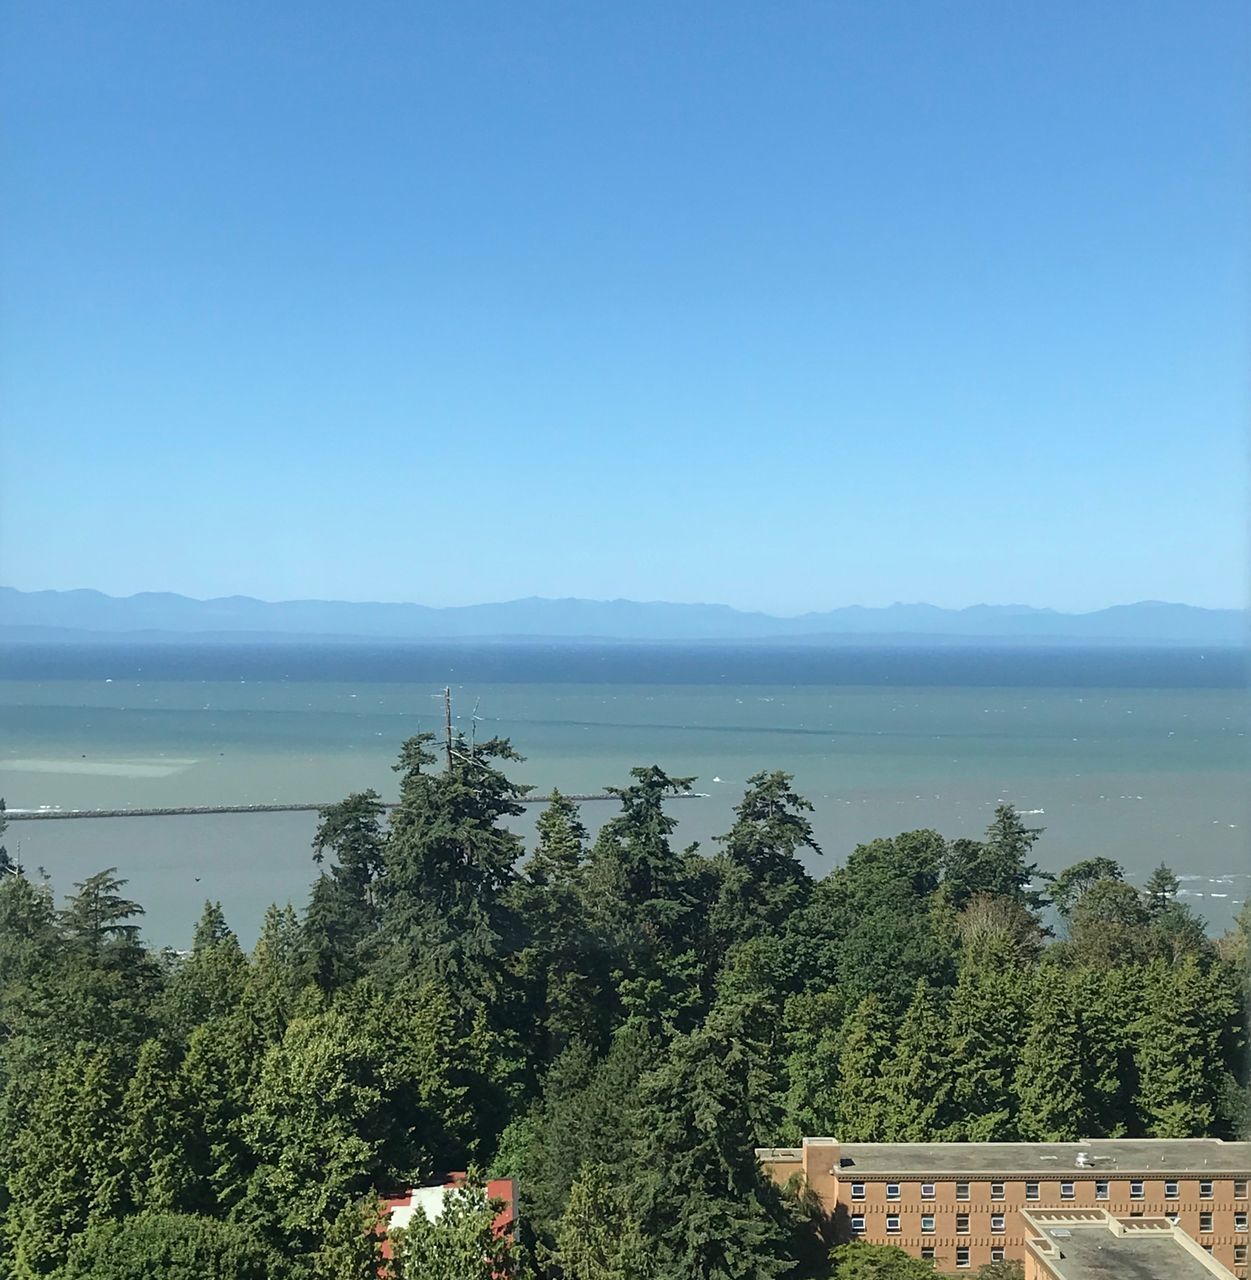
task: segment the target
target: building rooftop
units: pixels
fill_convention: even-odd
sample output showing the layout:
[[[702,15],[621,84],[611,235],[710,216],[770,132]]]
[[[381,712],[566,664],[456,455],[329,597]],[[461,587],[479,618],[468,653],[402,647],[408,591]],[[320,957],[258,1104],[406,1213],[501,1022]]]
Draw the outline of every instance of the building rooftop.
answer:
[[[825,1139],[807,1139],[805,1143],[829,1145],[831,1161],[841,1177],[851,1179],[856,1173],[916,1175],[968,1174],[1066,1177],[1104,1172],[1153,1176],[1217,1174],[1251,1176],[1251,1142],[1226,1142],[1215,1139],[1098,1139],[1069,1143],[841,1143]],[[817,1153],[810,1151],[807,1156],[811,1161]]]
[[[1071,1215],[1043,1213],[1025,1216],[1034,1238],[1030,1240],[1028,1248],[1056,1280],[1213,1280],[1231,1274],[1164,1219],[1115,1219],[1097,1212]]]

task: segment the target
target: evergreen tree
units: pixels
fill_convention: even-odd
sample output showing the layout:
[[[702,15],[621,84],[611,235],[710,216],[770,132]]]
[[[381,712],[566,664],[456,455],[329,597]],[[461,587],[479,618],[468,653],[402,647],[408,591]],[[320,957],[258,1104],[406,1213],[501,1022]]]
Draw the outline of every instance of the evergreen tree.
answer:
[[[400,807],[393,812],[385,845],[382,908],[382,934],[387,972],[393,980],[441,980],[467,1006],[497,1011],[512,995],[504,986],[505,957],[514,950],[516,925],[507,896],[523,848],[517,835],[498,825],[502,819],[523,813],[519,801],[530,788],[511,782],[493,763],[521,759],[504,738],[471,745],[460,734],[448,745],[448,766],[441,774],[428,771],[435,758],[427,748],[432,735],[422,733],[405,743],[397,769],[401,774]]]
[[[802,968],[815,982],[828,984],[830,974],[837,974],[849,1002],[853,1003],[870,993],[877,994],[897,1017],[908,1004],[918,979],[924,977],[937,987],[949,986],[953,964],[956,919],[952,908],[937,896],[946,843],[936,831],[920,830],[858,846],[843,865],[815,886],[808,905],[793,916],[787,932],[790,943],[802,958]]]
[[[320,867],[329,852],[334,860],[315,880],[303,924],[306,977],[325,991],[333,991],[364,971],[364,949],[371,944],[379,922],[380,880],[384,867],[385,838],[382,825],[385,809],[377,793],[368,789],[322,809],[313,842],[314,860]]]
[[[884,1060],[880,1085],[883,1115],[882,1140],[892,1142],[931,1142],[950,1137],[952,1122],[952,1095],[954,1084],[952,1064],[945,1045],[946,1020],[939,997],[922,978],[917,984],[912,1001],[899,1027],[891,1054]]]
[[[1148,913],[1154,918],[1166,912],[1176,899],[1179,887],[1179,879],[1169,866],[1162,862],[1152,871],[1145,888]]]
[[[618,1152],[627,1163],[622,1180],[629,1177],[628,1155],[638,1138],[637,1093],[641,1077],[655,1064],[660,1046],[644,1022],[629,1021],[617,1030],[605,1058],[597,1061],[591,1049],[575,1041],[555,1060],[545,1079],[543,1098],[537,1110],[535,1133],[521,1160],[519,1183],[524,1187],[527,1210],[522,1224],[535,1237],[540,1255],[550,1254],[575,1179],[588,1152]]]
[[[111,947],[122,952],[137,946],[139,927],[130,921],[145,913],[140,905],[120,895],[119,891],[128,882],[116,876],[117,867],[110,867],[75,885],[78,892],[70,896],[61,917],[62,930],[70,946],[92,956],[99,956]]]
[[[1136,1115],[1137,1071],[1137,1023],[1141,1014],[1145,979],[1141,966],[1129,963],[1110,969],[1087,966],[1064,970],[1073,1005],[1079,1008],[1083,1048],[1080,1056],[1086,1101],[1085,1110],[1090,1117],[1089,1136],[1141,1136],[1142,1129]],[[1062,957],[1048,966],[1059,973],[1064,967]]]
[[[86,1227],[121,1215],[127,1207],[126,1178],[119,1156],[119,1111],[125,1067],[117,1057],[82,1044],[59,1064],[37,1092],[34,1106],[11,1151],[7,1187],[10,1198],[3,1227],[10,1243],[14,1280],[29,1280],[52,1273],[66,1258],[71,1239]]]
[[[1041,1142],[1073,1141],[1092,1132],[1090,1101],[1085,1075],[1086,1047],[1080,1020],[1080,1007],[1074,1001],[1063,971],[1052,965],[1036,980],[1025,1041],[1014,1078],[1015,1090],[1019,1103],[1016,1126],[1022,1139]]]
[[[191,953],[174,968],[162,997],[163,1021],[176,1039],[184,1044],[197,1026],[227,1014],[238,1006],[243,999],[248,973],[247,960],[233,931],[227,925],[219,902],[206,902],[193,936]]]
[[[650,1249],[630,1211],[628,1200],[613,1171],[600,1164],[590,1163],[582,1167],[570,1190],[568,1202],[558,1228],[556,1256],[562,1280],[649,1280],[653,1273]]]
[[[601,993],[605,978],[583,905],[582,882],[587,835],[575,804],[555,790],[537,821],[538,845],[514,886],[511,899],[526,937],[514,965],[529,994],[530,1019],[540,1030],[530,1041],[531,1059],[545,1067],[575,1037],[602,1044],[606,1038]]]
[[[163,1212],[186,1209],[193,1175],[188,1159],[190,1136],[186,1102],[179,1093],[177,1078],[167,1048],[154,1039],[143,1045],[121,1101],[118,1159],[126,1180],[129,1203],[136,1209]]]
[[[3,837],[8,825],[5,800],[0,796],[0,878],[17,872],[17,866],[9,854],[3,842]]]
[[[1188,957],[1177,970],[1155,963],[1147,975],[1146,999],[1138,1028],[1139,1105],[1147,1132],[1158,1138],[1205,1137],[1213,1132],[1220,1109],[1220,1097],[1231,1072],[1223,1047],[1235,1037],[1242,1010],[1233,995],[1218,978],[1219,970],[1204,971],[1194,957]]]
[[[839,1058],[835,1107],[836,1126],[833,1132],[844,1142],[881,1142],[889,1121],[887,1083],[884,1077],[891,1051],[893,1025],[879,997],[871,993],[861,1000],[843,1027],[841,1052]]]
[[[758,772],[748,779],[747,790],[735,810],[736,821],[728,834],[717,838],[720,846],[718,891],[711,934],[721,948],[746,942],[765,932],[779,929],[808,899],[813,882],[796,854],[804,847],[820,855],[821,851],[806,815],[814,806],[793,791],[789,773]]]
[[[253,1092],[268,1047],[265,1031],[245,1006],[228,1015],[200,1025],[192,1032],[179,1074],[178,1093],[195,1103],[189,1112],[188,1163],[194,1175],[192,1190],[193,1207],[206,1213],[231,1211],[243,1199],[257,1160],[244,1132]]]
[[[307,978],[302,932],[298,918],[289,904],[280,909],[272,903],[265,914],[257,942],[253,950],[242,1001],[265,1040],[270,1043],[279,1043],[295,1011]]]
[[[780,1135],[785,1141],[799,1142],[804,1136],[833,1135],[838,1132],[840,1095],[838,1074],[845,1010],[841,990],[803,992],[788,998],[783,1007],[783,1032],[786,1049],[786,1077],[788,1082]]]
[[[1013,1120],[1016,1104],[1014,1073],[1022,1049],[1026,1005],[1024,977],[1014,963],[1014,956],[989,947],[966,948],[962,954],[959,977],[949,1005],[949,1044],[955,1075],[953,1098],[963,1139],[970,1141],[1004,1141],[1016,1136]]]
[[[237,1224],[184,1214],[146,1212],[120,1220],[101,1221],[74,1239],[66,1265],[58,1275],[58,1280],[293,1280],[291,1271],[282,1253],[270,1250],[254,1233]],[[325,1273],[318,1280],[358,1280]]]
[[[765,1012],[759,1000],[742,999],[714,1006],[701,1028],[674,1040],[663,1064],[645,1078],[640,1088],[638,1170],[632,1190],[632,1205],[653,1252],[655,1280],[766,1280],[792,1269],[791,1221],[773,1184],[765,1180],[755,1160],[754,1147],[777,1126],[776,1109],[760,1101],[776,1096],[776,1083],[762,1081],[773,1074],[766,1052]]]
[[[620,1016],[627,1012],[650,1019],[657,1027],[678,1022],[699,1001],[704,970],[699,957],[702,928],[685,858],[668,843],[677,822],[663,810],[664,798],[687,791],[694,779],[671,777],[656,766],[631,770],[635,782],[624,788],[608,787],[609,793],[620,797],[622,811],[603,826],[591,852],[584,883],[587,911],[615,975]]]
[[[1040,875],[1038,865],[1029,860],[1034,846],[1043,832],[1042,828],[1028,828],[1013,805],[1000,803],[981,841],[959,839],[948,844],[943,861],[943,889],[945,897],[955,908],[961,908],[974,896],[981,894],[1010,900],[1030,910],[1038,910],[1045,901],[1044,895],[1030,886]]]
[[[331,1221],[320,1243],[309,1259],[312,1280],[391,1280],[392,1273],[385,1265],[382,1248],[384,1229],[383,1205],[372,1194],[357,1202],[347,1204]]]

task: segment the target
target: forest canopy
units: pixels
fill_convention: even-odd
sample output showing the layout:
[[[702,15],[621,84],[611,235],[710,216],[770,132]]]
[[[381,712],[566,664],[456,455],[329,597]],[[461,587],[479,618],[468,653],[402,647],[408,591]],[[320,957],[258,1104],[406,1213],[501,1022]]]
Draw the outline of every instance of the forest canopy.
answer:
[[[831,1246],[804,1200],[762,1178],[753,1150],[824,1133],[850,1141],[1073,1139],[1080,1136],[1232,1136],[1242,1131],[1248,913],[1229,936],[1210,940],[1163,865],[1138,889],[1115,861],[1097,855],[1050,877],[1034,861],[1041,832],[1004,804],[978,841],[915,830],[858,846],[822,878],[810,876],[802,854],[819,855],[805,800],[781,771],[751,777],[729,830],[707,850],[678,847],[667,801],[692,783],[651,765],[613,789],[617,809],[592,841],[572,800],[553,792],[529,850],[508,826],[527,790],[507,776],[517,756],[508,740],[443,744],[418,734],[399,753],[400,806],[388,814],[372,790],[323,809],[312,850],[316,871],[304,908],[272,906],[250,954],[211,901],[183,952],[153,951],[141,939],[142,908],[115,867],[86,878],[58,907],[52,885],[0,853],[0,1273],[21,1280],[133,1280],[161,1276],[366,1280],[381,1274],[378,1198],[468,1168],[472,1175],[436,1223],[420,1217],[392,1246],[394,1280],[671,1280],[925,1275],[928,1265],[869,1245]],[[483,1179],[488,1174],[516,1179],[518,1231],[500,1239]]]

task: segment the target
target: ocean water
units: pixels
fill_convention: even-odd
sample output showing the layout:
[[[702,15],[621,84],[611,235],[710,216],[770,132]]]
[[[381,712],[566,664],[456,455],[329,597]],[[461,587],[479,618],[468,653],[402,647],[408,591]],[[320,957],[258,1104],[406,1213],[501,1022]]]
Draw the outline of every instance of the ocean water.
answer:
[[[824,852],[810,859],[815,874],[841,862],[857,842],[925,825],[951,836],[980,834],[999,800],[1010,800],[1046,830],[1036,854],[1049,870],[1098,853],[1119,859],[1138,883],[1163,859],[1181,875],[1186,898],[1218,930],[1226,928],[1249,889],[1248,698],[1241,654],[1176,651],[855,648],[683,646],[403,646],[293,645],[97,646],[11,646],[0,651],[0,789],[12,810],[327,802],[368,786],[393,799],[397,745],[413,732],[440,728],[443,685],[451,684],[459,727],[482,736],[507,735],[526,758],[514,775],[537,789],[592,793],[626,781],[632,765],[657,763],[673,774],[694,776],[703,798],[675,801],[680,840],[704,843],[727,828],[745,779],[760,769],[785,768],[815,807],[813,821]],[[314,813],[14,822],[6,840],[29,867],[43,866],[61,891],[101,867],[116,865],[146,909],[145,934],[157,945],[184,945],[205,898],[220,899],[232,924],[250,941],[269,901],[303,903],[314,871],[309,855]],[[606,802],[589,802],[583,814],[592,830],[613,811]],[[517,826],[529,835],[531,812]]]

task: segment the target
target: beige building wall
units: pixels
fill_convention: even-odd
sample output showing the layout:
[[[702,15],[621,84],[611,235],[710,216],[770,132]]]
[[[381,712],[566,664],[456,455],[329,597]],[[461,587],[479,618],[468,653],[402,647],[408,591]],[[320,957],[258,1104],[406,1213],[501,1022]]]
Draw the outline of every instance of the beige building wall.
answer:
[[[799,1175],[830,1217],[835,1239],[895,1244],[917,1257],[932,1257],[940,1271],[972,1270],[999,1257],[1024,1261],[1027,1229],[1021,1218],[1021,1210],[1086,1208],[1105,1210],[1115,1217],[1174,1217],[1183,1231],[1240,1279],[1248,1276],[1249,1215],[1248,1175],[1223,1172],[1161,1171],[1140,1177],[1127,1171],[1059,1167],[1036,1174],[995,1177],[994,1173],[944,1171],[883,1173],[840,1168],[840,1146],[836,1139],[809,1138],[801,1148],[765,1148],[757,1152],[762,1166],[780,1185]]]

